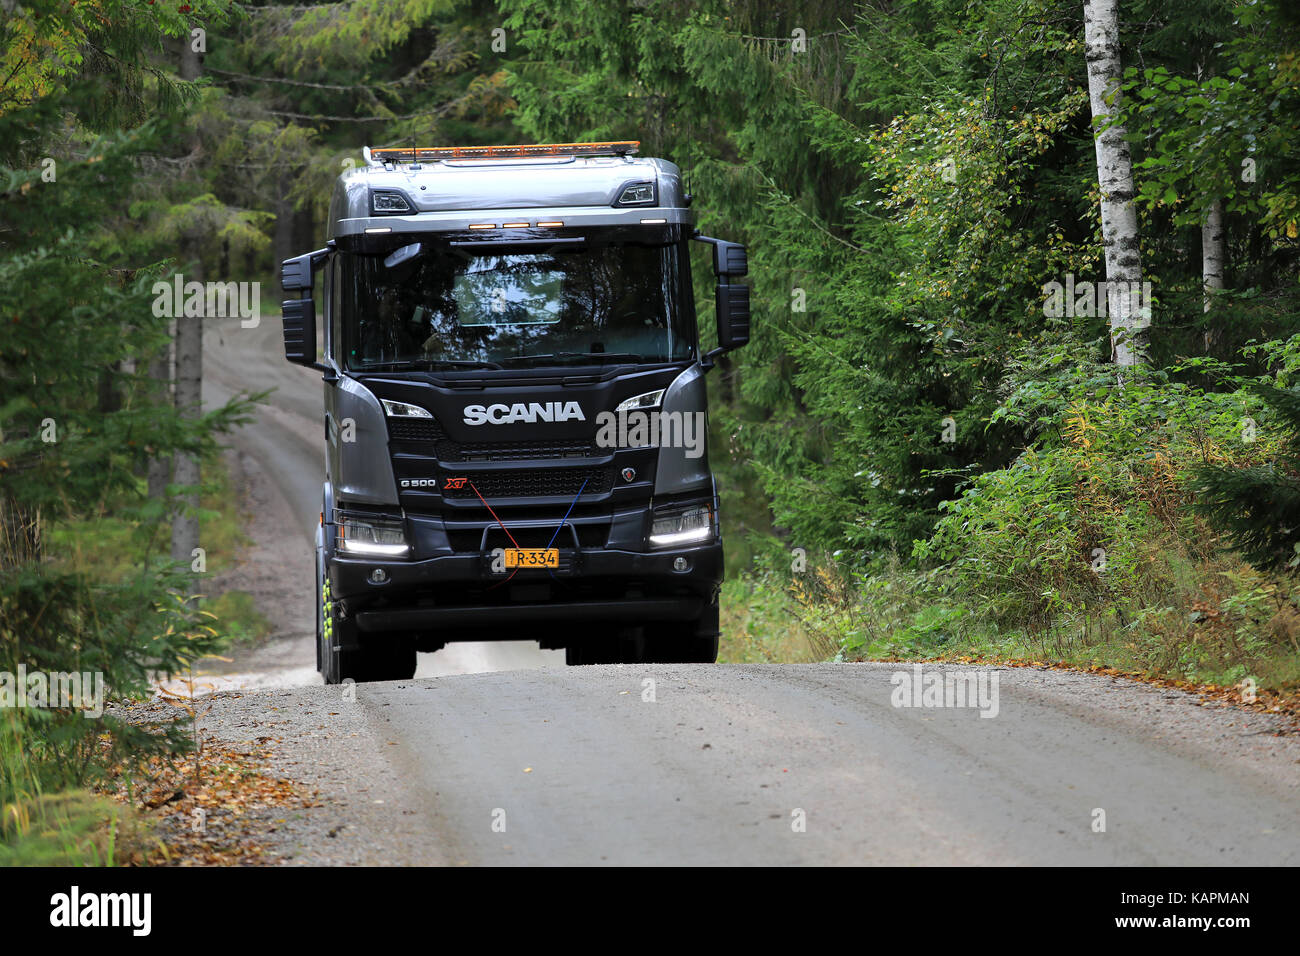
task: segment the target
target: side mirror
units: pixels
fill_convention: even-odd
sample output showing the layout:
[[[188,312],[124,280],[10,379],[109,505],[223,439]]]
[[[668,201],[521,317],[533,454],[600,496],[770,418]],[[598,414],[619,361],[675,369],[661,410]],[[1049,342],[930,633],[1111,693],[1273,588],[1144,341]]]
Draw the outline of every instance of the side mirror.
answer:
[[[748,286],[733,283],[728,280],[748,275],[747,251],[745,245],[702,235],[698,232],[691,238],[713,245],[714,272],[718,277],[715,304],[719,342],[720,347],[704,356],[702,362],[709,369],[718,355],[745,345],[750,339],[750,291]]]
[[[719,276],[740,277],[747,275],[747,251],[744,245],[737,243],[706,236],[696,233],[692,238],[698,241],[707,243],[713,246],[713,264],[715,274]]]
[[[316,264],[323,259],[329,250],[319,250],[282,261],[281,274],[281,283],[283,292],[287,293],[295,291],[310,291],[313,285],[314,271]]]
[[[741,277],[747,275],[747,251],[744,245],[723,240],[715,240],[714,245],[714,271],[718,276]]]
[[[283,337],[286,360],[299,365],[314,366],[316,358],[316,325],[314,300],[309,296],[294,300],[287,300],[282,303]]]
[[[326,259],[330,251],[328,247],[283,261],[281,269],[281,283],[284,293],[305,292],[305,296],[298,299],[290,299],[282,302],[283,337],[286,360],[296,364],[325,369],[316,362],[316,320],[314,302],[311,297],[315,268]]]
[[[745,345],[750,339],[750,288],[745,285],[727,283],[720,281],[717,287],[715,300],[718,335],[721,348],[728,351]]]

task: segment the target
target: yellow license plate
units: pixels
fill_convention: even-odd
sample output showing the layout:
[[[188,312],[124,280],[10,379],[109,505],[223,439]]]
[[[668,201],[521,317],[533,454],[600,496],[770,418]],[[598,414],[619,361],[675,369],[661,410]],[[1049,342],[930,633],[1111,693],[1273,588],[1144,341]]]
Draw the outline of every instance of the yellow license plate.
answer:
[[[547,549],[504,549],[505,568],[558,568],[558,549],[551,548]]]

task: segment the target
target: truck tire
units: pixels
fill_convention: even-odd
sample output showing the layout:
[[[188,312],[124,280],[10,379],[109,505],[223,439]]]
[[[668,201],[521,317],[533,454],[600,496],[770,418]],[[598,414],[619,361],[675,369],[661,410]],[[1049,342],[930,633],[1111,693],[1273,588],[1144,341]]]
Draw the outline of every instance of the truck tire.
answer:
[[[636,663],[645,661],[646,640],[643,627],[627,627],[607,636],[575,640],[566,647],[566,665],[582,665]]]
[[[659,663],[715,663],[719,652],[719,636],[717,632],[717,608],[712,608],[703,618],[692,621],[666,623],[647,627],[645,641],[646,661]]]
[[[655,635],[648,638],[647,651],[647,661],[657,663],[716,663],[719,650],[719,635],[701,636],[691,633],[683,633],[680,625],[674,632],[668,632],[657,630]]]
[[[352,669],[350,677],[358,683],[409,679],[414,676],[417,665],[417,657],[414,645],[402,636],[394,635],[375,635],[377,645],[341,652],[346,659],[342,666]]]
[[[417,664],[414,642],[404,635],[373,635],[371,646],[358,646],[356,626],[353,622],[340,619],[332,596],[330,583],[318,556],[317,619],[316,624],[317,666],[326,684],[340,684],[349,680],[359,683],[407,679],[414,676]]]

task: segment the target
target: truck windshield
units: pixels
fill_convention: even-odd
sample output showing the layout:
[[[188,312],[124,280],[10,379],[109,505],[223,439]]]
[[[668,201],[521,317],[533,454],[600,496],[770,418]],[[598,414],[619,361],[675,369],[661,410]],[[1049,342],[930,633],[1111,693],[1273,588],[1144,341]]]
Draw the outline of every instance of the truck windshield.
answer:
[[[644,363],[686,361],[694,356],[693,326],[680,263],[685,254],[676,244],[594,243],[509,248],[509,244],[458,246],[423,238],[383,255],[341,254],[337,266],[340,272],[335,308],[341,308],[342,356],[348,370],[535,367],[623,361]]]

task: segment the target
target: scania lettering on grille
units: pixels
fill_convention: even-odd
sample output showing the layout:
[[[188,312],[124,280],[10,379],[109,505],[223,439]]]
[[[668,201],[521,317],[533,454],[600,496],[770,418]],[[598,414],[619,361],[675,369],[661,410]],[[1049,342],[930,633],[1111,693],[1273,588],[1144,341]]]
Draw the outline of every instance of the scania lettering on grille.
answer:
[[[576,400],[563,403],[559,402],[480,405],[465,406],[463,410],[465,424],[469,425],[526,423],[547,422],[585,421],[585,415]]]

